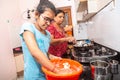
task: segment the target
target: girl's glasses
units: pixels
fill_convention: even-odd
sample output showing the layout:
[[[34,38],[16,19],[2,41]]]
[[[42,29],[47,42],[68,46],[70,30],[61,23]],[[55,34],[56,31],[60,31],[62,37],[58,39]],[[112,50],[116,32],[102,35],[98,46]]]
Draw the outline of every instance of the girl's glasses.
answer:
[[[54,20],[48,17],[46,17],[42,15],[41,16],[46,22],[50,22],[50,23]]]

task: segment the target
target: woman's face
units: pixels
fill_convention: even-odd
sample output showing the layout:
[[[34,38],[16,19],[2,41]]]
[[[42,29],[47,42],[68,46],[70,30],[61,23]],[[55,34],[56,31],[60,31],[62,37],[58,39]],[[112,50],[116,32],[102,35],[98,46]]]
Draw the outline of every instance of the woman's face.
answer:
[[[59,25],[63,23],[64,19],[64,13],[60,12],[62,13],[58,13],[54,18],[54,20],[58,25],[59,23]]]
[[[45,9],[47,10],[43,12],[45,13],[40,14],[38,17],[37,21],[38,27],[42,30],[46,30],[46,29],[48,26],[48,24],[49,26],[54,17],[54,12],[52,10],[48,9]]]

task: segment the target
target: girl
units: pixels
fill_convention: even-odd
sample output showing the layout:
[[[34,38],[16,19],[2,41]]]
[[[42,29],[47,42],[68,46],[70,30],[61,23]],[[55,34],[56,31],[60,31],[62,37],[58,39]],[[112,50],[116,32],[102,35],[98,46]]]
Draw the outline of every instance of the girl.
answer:
[[[40,2],[37,7],[37,9],[35,13],[35,19],[36,19],[35,23],[26,23],[22,25],[22,29],[21,30],[20,35],[22,42],[22,46],[24,57],[24,80],[46,80],[44,75],[41,69],[41,66],[43,66],[50,70],[51,71],[56,73],[59,72],[55,66],[51,63],[47,57],[47,54],[51,38],[50,37],[50,33],[47,31],[46,30],[47,27],[51,22],[54,17],[55,13],[56,10],[54,6],[50,1],[46,0],[40,0]]]

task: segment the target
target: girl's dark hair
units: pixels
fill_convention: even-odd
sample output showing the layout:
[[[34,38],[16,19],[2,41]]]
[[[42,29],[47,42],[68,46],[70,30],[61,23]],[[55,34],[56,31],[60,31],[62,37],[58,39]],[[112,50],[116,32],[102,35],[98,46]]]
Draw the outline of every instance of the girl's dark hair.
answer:
[[[55,15],[56,17],[59,13],[63,13],[65,16],[65,12],[63,10],[57,9]]]
[[[37,7],[37,11],[41,14],[41,13],[45,13],[44,12],[47,8],[51,9],[54,13],[56,13],[56,9],[53,3],[47,0],[40,0],[40,2]]]

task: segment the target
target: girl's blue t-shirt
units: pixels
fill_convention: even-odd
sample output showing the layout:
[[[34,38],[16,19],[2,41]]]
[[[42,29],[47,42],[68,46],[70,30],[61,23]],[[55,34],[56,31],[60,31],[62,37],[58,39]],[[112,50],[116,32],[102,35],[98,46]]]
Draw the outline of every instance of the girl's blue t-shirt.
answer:
[[[26,32],[26,30],[32,32],[34,35],[39,48],[47,57],[48,48],[49,50],[50,38],[50,33],[46,30],[47,35],[42,34],[40,31],[38,31],[34,25],[35,24],[29,23],[24,23],[22,26],[20,34],[20,37],[22,42],[22,46],[24,58],[24,80],[46,80],[45,77],[45,76],[42,71],[41,69],[41,65],[36,61],[34,57],[33,57],[28,49],[28,48],[23,38],[23,34],[25,30]]]

